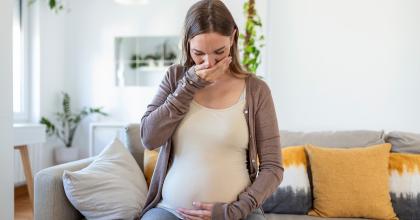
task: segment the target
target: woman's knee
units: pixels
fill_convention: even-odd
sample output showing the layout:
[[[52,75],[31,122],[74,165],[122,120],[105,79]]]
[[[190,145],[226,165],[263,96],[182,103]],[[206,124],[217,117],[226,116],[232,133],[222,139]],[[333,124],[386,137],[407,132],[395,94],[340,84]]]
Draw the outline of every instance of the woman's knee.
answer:
[[[144,213],[144,214],[141,218],[141,220],[178,220],[180,219],[170,212],[164,209],[160,208],[153,208]]]

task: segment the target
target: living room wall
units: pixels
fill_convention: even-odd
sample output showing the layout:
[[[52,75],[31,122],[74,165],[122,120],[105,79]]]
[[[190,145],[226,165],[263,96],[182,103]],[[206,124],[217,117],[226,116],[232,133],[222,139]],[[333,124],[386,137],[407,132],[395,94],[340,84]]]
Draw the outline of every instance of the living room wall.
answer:
[[[342,1],[326,0],[311,1],[307,0],[278,0],[269,2],[268,47],[267,56],[269,81],[272,86],[280,126],[282,129],[305,130],[378,129],[420,132],[420,95],[420,42],[420,26],[419,1],[346,0]]]

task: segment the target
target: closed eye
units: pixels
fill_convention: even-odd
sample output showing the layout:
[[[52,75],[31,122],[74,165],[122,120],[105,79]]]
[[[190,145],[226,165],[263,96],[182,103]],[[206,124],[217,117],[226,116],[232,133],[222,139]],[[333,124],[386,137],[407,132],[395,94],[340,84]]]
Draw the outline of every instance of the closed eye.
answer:
[[[217,55],[220,55],[224,53],[225,46],[224,48],[224,46],[214,51]],[[203,54],[206,54],[201,51],[196,49],[191,49],[193,50],[195,55],[200,56],[205,55]]]
[[[194,54],[198,56],[202,56],[205,54],[203,53],[199,53],[195,52]],[[214,52],[218,55],[220,55],[224,53],[224,51],[223,51]]]

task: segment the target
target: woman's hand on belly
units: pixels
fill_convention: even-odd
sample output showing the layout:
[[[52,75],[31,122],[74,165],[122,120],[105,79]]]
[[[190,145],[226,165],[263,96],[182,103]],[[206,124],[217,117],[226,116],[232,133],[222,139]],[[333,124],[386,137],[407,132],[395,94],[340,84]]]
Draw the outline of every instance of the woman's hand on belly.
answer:
[[[212,213],[211,213],[214,203],[198,202],[194,202],[193,205],[199,209],[194,209],[178,208],[177,210],[182,216],[188,220],[210,220],[212,216]]]

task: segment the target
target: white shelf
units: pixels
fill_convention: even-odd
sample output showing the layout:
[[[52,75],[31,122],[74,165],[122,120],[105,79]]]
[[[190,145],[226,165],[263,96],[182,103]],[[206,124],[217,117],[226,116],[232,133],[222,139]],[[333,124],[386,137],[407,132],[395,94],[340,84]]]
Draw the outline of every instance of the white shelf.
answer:
[[[145,71],[150,72],[157,72],[166,71],[169,66],[162,66],[158,67],[141,67],[135,70],[137,71],[135,71],[136,73],[147,72]]]
[[[42,143],[45,141],[46,137],[45,129],[46,129],[45,125],[41,124],[16,123],[14,124],[13,125],[13,130],[14,146],[21,145],[26,145],[33,144]]]

